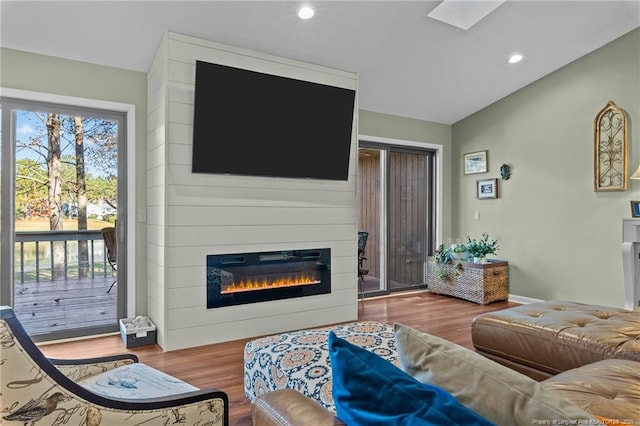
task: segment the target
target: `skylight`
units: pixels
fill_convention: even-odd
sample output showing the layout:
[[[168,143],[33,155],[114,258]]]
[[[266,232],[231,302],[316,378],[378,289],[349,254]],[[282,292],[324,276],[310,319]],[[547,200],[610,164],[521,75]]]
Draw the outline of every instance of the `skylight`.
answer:
[[[439,5],[430,12],[427,16],[432,18],[462,29],[467,30],[477,23],[502,4],[506,0],[443,0]]]

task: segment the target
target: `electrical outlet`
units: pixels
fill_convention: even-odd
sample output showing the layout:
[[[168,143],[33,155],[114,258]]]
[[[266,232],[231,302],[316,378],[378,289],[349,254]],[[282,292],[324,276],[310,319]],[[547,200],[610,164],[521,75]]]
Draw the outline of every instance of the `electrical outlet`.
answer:
[[[480,212],[476,210],[475,212],[474,210],[474,220],[479,221],[480,219]]]

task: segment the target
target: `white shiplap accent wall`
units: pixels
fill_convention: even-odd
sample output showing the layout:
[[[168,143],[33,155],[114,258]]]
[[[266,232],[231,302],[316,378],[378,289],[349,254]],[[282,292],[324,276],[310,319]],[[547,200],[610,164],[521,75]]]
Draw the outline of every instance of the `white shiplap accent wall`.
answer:
[[[349,178],[346,182],[240,176],[191,174],[191,145],[195,68],[196,59],[353,89],[357,89],[357,78],[355,74],[236,48],[167,31],[149,74],[149,139],[148,154],[149,314],[158,326],[158,341],[165,351],[357,319],[356,218],[357,114],[354,118]],[[332,294],[213,309],[206,309],[206,255],[211,254],[330,247],[332,256]]]
[[[166,290],[166,271],[165,267],[166,249],[165,241],[166,227],[166,157],[167,145],[166,141],[167,101],[166,97],[167,77],[167,52],[168,44],[166,34],[157,52],[147,76],[148,115],[147,124],[147,263],[148,315],[156,324],[158,331],[158,342],[162,347],[166,347]]]

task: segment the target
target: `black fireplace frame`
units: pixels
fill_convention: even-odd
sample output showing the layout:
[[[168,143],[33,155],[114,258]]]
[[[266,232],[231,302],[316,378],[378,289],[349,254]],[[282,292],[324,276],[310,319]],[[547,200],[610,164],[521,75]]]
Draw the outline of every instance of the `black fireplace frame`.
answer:
[[[331,293],[331,254],[329,248],[316,249],[286,250],[280,251],[207,255],[207,309],[301,297]],[[319,278],[320,283],[298,285],[294,286],[244,291],[223,295],[221,286],[212,276],[212,267],[230,273],[235,269],[246,268],[252,266],[275,267],[282,265],[295,263],[306,264],[307,268],[311,267],[316,272],[315,276]]]

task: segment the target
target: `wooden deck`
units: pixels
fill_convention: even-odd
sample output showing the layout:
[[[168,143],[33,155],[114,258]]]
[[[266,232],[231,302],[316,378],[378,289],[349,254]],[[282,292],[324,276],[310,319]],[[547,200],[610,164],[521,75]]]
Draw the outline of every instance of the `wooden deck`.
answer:
[[[116,302],[118,287],[114,286],[110,293],[106,293],[115,277],[97,277],[91,278],[30,282],[20,283],[15,285],[13,308],[17,316],[29,334],[34,336],[59,332],[80,327],[89,327],[117,325]]]

